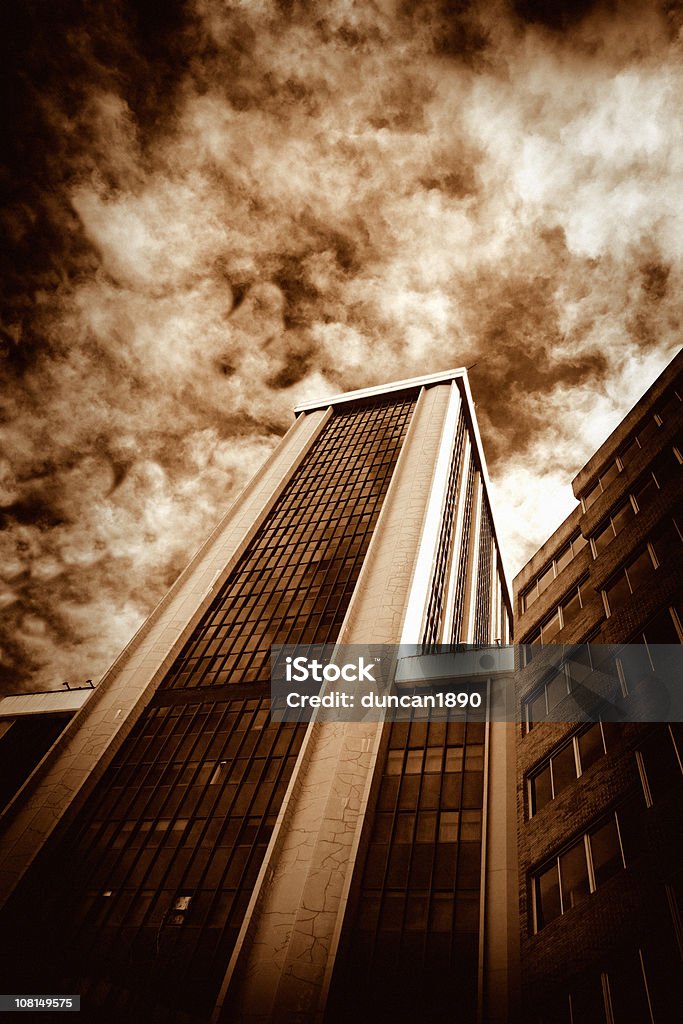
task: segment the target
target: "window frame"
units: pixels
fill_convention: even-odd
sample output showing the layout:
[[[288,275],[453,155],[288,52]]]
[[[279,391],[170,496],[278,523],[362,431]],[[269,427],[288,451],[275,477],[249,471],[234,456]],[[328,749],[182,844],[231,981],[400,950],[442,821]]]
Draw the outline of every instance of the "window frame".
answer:
[[[622,870],[626,870],[627,864],[619,819],[619,813],[616,809],[594,822],[591,827],[562,846],[552,857],[548,858],[529,874],[531,893],[531,920],[533,934],[537,934],[558,917],[565,916],[573,907],[564,908],[561,860],[572,850],[583,845],[589,890],[588,896],[593,895],[599,887],[596,881],[596,874],[590,837],[597,833],[609,823],[614,820],[621,861]],[[538,923],[542,920],[539,887],[540,878],[554,866],[557,873],[557,882],[560,908],[560,912],[556,917],[545,923]]]
[[[581,497],[582,510],[585,514],[606,490],[609,486],[624,470],[624,464],[618,455],[611,460],[607,469],[598,475],[594,485],[588,491],[583,493]],[[594,493],[595,495],[589,503],[588,500]],[[616,466],[616,473],[610,474]],[[608,479],[605,485],[605,479]]]
[[[620,610],[622,606],[611,610],[608,591],[613,590],[617,581],[625,578],[630,592],[630,597],[634,596],[639,587],[633,588],[627,571],[634,566],[645,552],[649,555],[653,570],[655,574],[661,566],[652,542],[648,541],[645,545],[637,550],[610,578],[600,590],[606,617],[609,618]]]
[[[540,571],[536,573],[533,580],[525,589],[520,596],[523,614],[530,609],[547,588],[538,592],[538,581],[545,576],[548,570],[553,569],[553,583],[574,559],[589,543],[580,530],[575,532],[565,544],[545,563]],[[570,559],[558,571],[557,564],[568,549],[572,552]],[[573,550],[575,543],[582,539],[584,542],[577,551]],[[529,603],[528,598],[532,592],[536,592],[534,599]]]
[[[652,782],[648,775],[647,765],[644,758],[642,747],[657,734],[652,732],[634,752],[637,766],[642,787],[645,803],[647,808],[651,808],[655,804],[657,796],[662,796],[658,794],[653,795],[652,786]],[[679,770],[683,777],[683,748],[680,749],[670,723],[664,723],[665,730],[673,747],[674,758],[678,762]]]
[[[536,645],[544,646],[542,636],[544,628],[557,616],[560,624],[557,633],[561,632],[567,624],[564,620],[564,609],[578,594],[581,611],[585,606],[582,590],[591,578],[587,575],[581,578],[570,590],[566,592],[560,601],[553,605],[551,610],[545,615],[540,625],[522,642],[521,646],[526,647]]]
[[[593,766],[584,769],[581,758],[580,738],[588,733],[593,727],[598,726],[602,745],[602,752],[601,757],[607,756],[608,751],[602,720],[588,724],[585,728],[579,729],[563,740],[540,762],[527,774],[527,819],[530,820],[543,810],[543,807],[538,810],[534,809],[534,782],[545,770],[549,770],[551,796],[544,807],[556,800],[559,794],[567,789],[572,783],[562,787],[556,793],[553,766],[553,761],[570,746],[572,747],[575,771],[575,777],[572,782],[578,781]]]

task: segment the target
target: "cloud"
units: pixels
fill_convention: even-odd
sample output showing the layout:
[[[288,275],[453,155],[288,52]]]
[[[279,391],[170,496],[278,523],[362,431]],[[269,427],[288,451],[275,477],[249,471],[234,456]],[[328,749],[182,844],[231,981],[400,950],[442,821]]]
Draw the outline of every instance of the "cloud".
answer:
[[[38,688],[100,676],[288,425],[299,400],[454,366],[469,364],[509,569],[515,572],[573,505],[567,482],[675,352],[680,334],[681,251],[680,20],[677,5],[573,3],[334,3],[321,10],[295,2],[129,4],[118,0],[103,20],[79,2],[13,29],[15,118],[5,161],[9,198],[1,216],[12,245],[4,266],[0,507],[2,686]]]

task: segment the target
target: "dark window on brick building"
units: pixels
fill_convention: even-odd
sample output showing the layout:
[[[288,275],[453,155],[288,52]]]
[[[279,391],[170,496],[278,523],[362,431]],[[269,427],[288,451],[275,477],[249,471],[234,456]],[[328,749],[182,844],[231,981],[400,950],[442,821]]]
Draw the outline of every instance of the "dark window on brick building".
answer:
[[[563,546],[526,589],[522,596],[522,611],[528,610],[549,585],[553,582],[573,559],[588,543],[581,533],[577,533]]]
[[[578,778],[606,753],[606,746],[602,723],[592,724],[586,731],[577,734],[557,749],[529,778],[529,813],[531,817],[540,811],[546,804],[555,799],[570,784]]]
[[[567,913],[626,866],[619,831],[617,814],[612,814],[561,851],[548,863],[532,876],[533,888],[534,929],[538,932],[556,917]]]
[[[628,600],[638,589],[652,578],[657,568],[657,563],[653,552],[649,545],[624,567],[623,567],[604,591],[607,600],[606,611],[608,616],[613,614],[626,604]]]
[[[677,738],[673,725],[667,724],[658,727],[637,749],[636,756],[646,803],[650,807],[675,784],[680,781],[683,773],[683,750],[679,748],[678,743],[681,739],[679,727]]]

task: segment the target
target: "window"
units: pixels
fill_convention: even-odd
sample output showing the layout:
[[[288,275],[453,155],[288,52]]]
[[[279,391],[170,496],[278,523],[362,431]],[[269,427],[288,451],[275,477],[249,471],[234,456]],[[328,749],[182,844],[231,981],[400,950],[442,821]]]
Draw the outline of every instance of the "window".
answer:
[[[598,722],[573,737],[548,758],[529,778],[529,816],[536,814],[548,803],[555,799],[567,786],[578,778],[606,753],[606,744],[602,724]]]
[[[646,805],[650,807],[681,778],[683,771],[683,735],[680,724],[659,726],[637,749],[636,758],[643,788]]]
[[[569,987],[569,991],[558,992],[544,1008],[537,1020],[539,1024],[620,1024],[654,1024],[650,1002],[648,981],[641,949],[623,952],[602,971],[579,976]]]
[[[609,617],[624,606],[631,596],[645,583],[651,579],[658,566],[652,546],[648,545],[615,576],[609,586],[603,591],[606,612]]]
[[[186,893],[177,895],[173,902],[172,907],[167,919],[167,923],[174,925],[181,925],[185,923],[192,903],[192,894]]]
[[[582,534],[578,533],[558,552],[550,562],[534,580],[524,593],[522,597],[522,607],[524,611],[528,610],[544,591],[573,559],[588,543]]]
[[[648,991],[648,985],[641,951],[637,949],[634,953],[620,956],[618,960],[607,972],[609,1006],[611,1011],[610,1020],[616,1024],[627,1024],[636,1020],[645,1024],[653,1024],[653,1020]]]
[[[674,388],[672,391],[665,395],[658,406],[657,410],[657,414],[659,418],[663,423],[667,423],[678,415],[681,407],[681,396]]]
[[[620,699],[626,692],[623,686],[618,659],[609,654],[599,665],[594,663],[595,652],[588,643],[570,648],[569,654],[563,654],[563,662],[547,676],[540,688],[536,689],[524,702],[524,717],[527,733],[536,724],[551,715],[562,700],[576,688],[585,682],[594,670],[600,669],[602,699]],[[605,688],[605,678],[612,679],[609,693]],[[550,719],[562,721],[562,717]]]
[[[607,547],[618,533],[635,517],[635,511],[631,502],[628,498],[627,501],[612,512],[592,537],[592,543],[594,558]]]
[[[616,873],[626,867],[619,832],[617,814],[613,814],[563,850],[548,864],[532,876],[533,888],[534,926],[537,932],[557,917],[565,914],[584,900]]]
[[[598,498],[607,488],[614,478],[615,479],[621,471],[622,467],[618,460],[614,460],[605,471],[604,473],[599,476],[595,484],[588,493],[583,496],[583,503],[584,511],[587,511]]]
[[[563,629],[568,626],[574,621],[584,605],[584,595],[582,591],[588,581],[584,579],[566,595],[564,599],[545,620],[539,629],[534,632],[525,642],[526,645],[547,644]],[[526,663],[531,660],[532,654],[528,649],[524,652],[526,657]]]

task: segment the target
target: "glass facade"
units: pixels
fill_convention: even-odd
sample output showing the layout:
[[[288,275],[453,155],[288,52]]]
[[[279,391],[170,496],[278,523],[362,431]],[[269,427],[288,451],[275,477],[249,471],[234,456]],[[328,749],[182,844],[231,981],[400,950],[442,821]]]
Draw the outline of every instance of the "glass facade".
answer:
[[[455,591],[453,620],[450,639],[453,644],[462,642],[462,633],[465,616],[465,608],[467,585],[467,570],[470,553],[470,541],[473,530],[473,512],[474,492],[477,474],[473,460],[470,460],[463,515],[462,539],[460,548]]]
[[[461,411],[458,423],[450,465],[445,501],[440,527],[438,544],[423,637],[423,645],[427,648],[432,648],[439,644],[441,635],[445,597],[448,580],[448,570],[451,565],[453,537],[457,515],[457,498],[463,467],[466,433],[465,417]]]
[[[378,795],[355,911],[351,915],[333,986],[332,1003],[334,1021],[381,1019],[435,1021],[447,1020],[457,1005],[459,1022],[476,1021],[478,972],[484,790],[485,726],[482,722],[455,720],[432,710],[431,715],[388,725],[388,746],[384,754]]]
[[[333,413],[218,593],[74,822],[50,843],[15,894],[4,919],[5,972],[12,990],[78,992],[99,1020],[206,1021],[224,974],[303,740],[304,725],[270,722],[268,693],[271,643],[323,644],[337,638],[414,409],[416,397],[404,394],[340,408]]]

